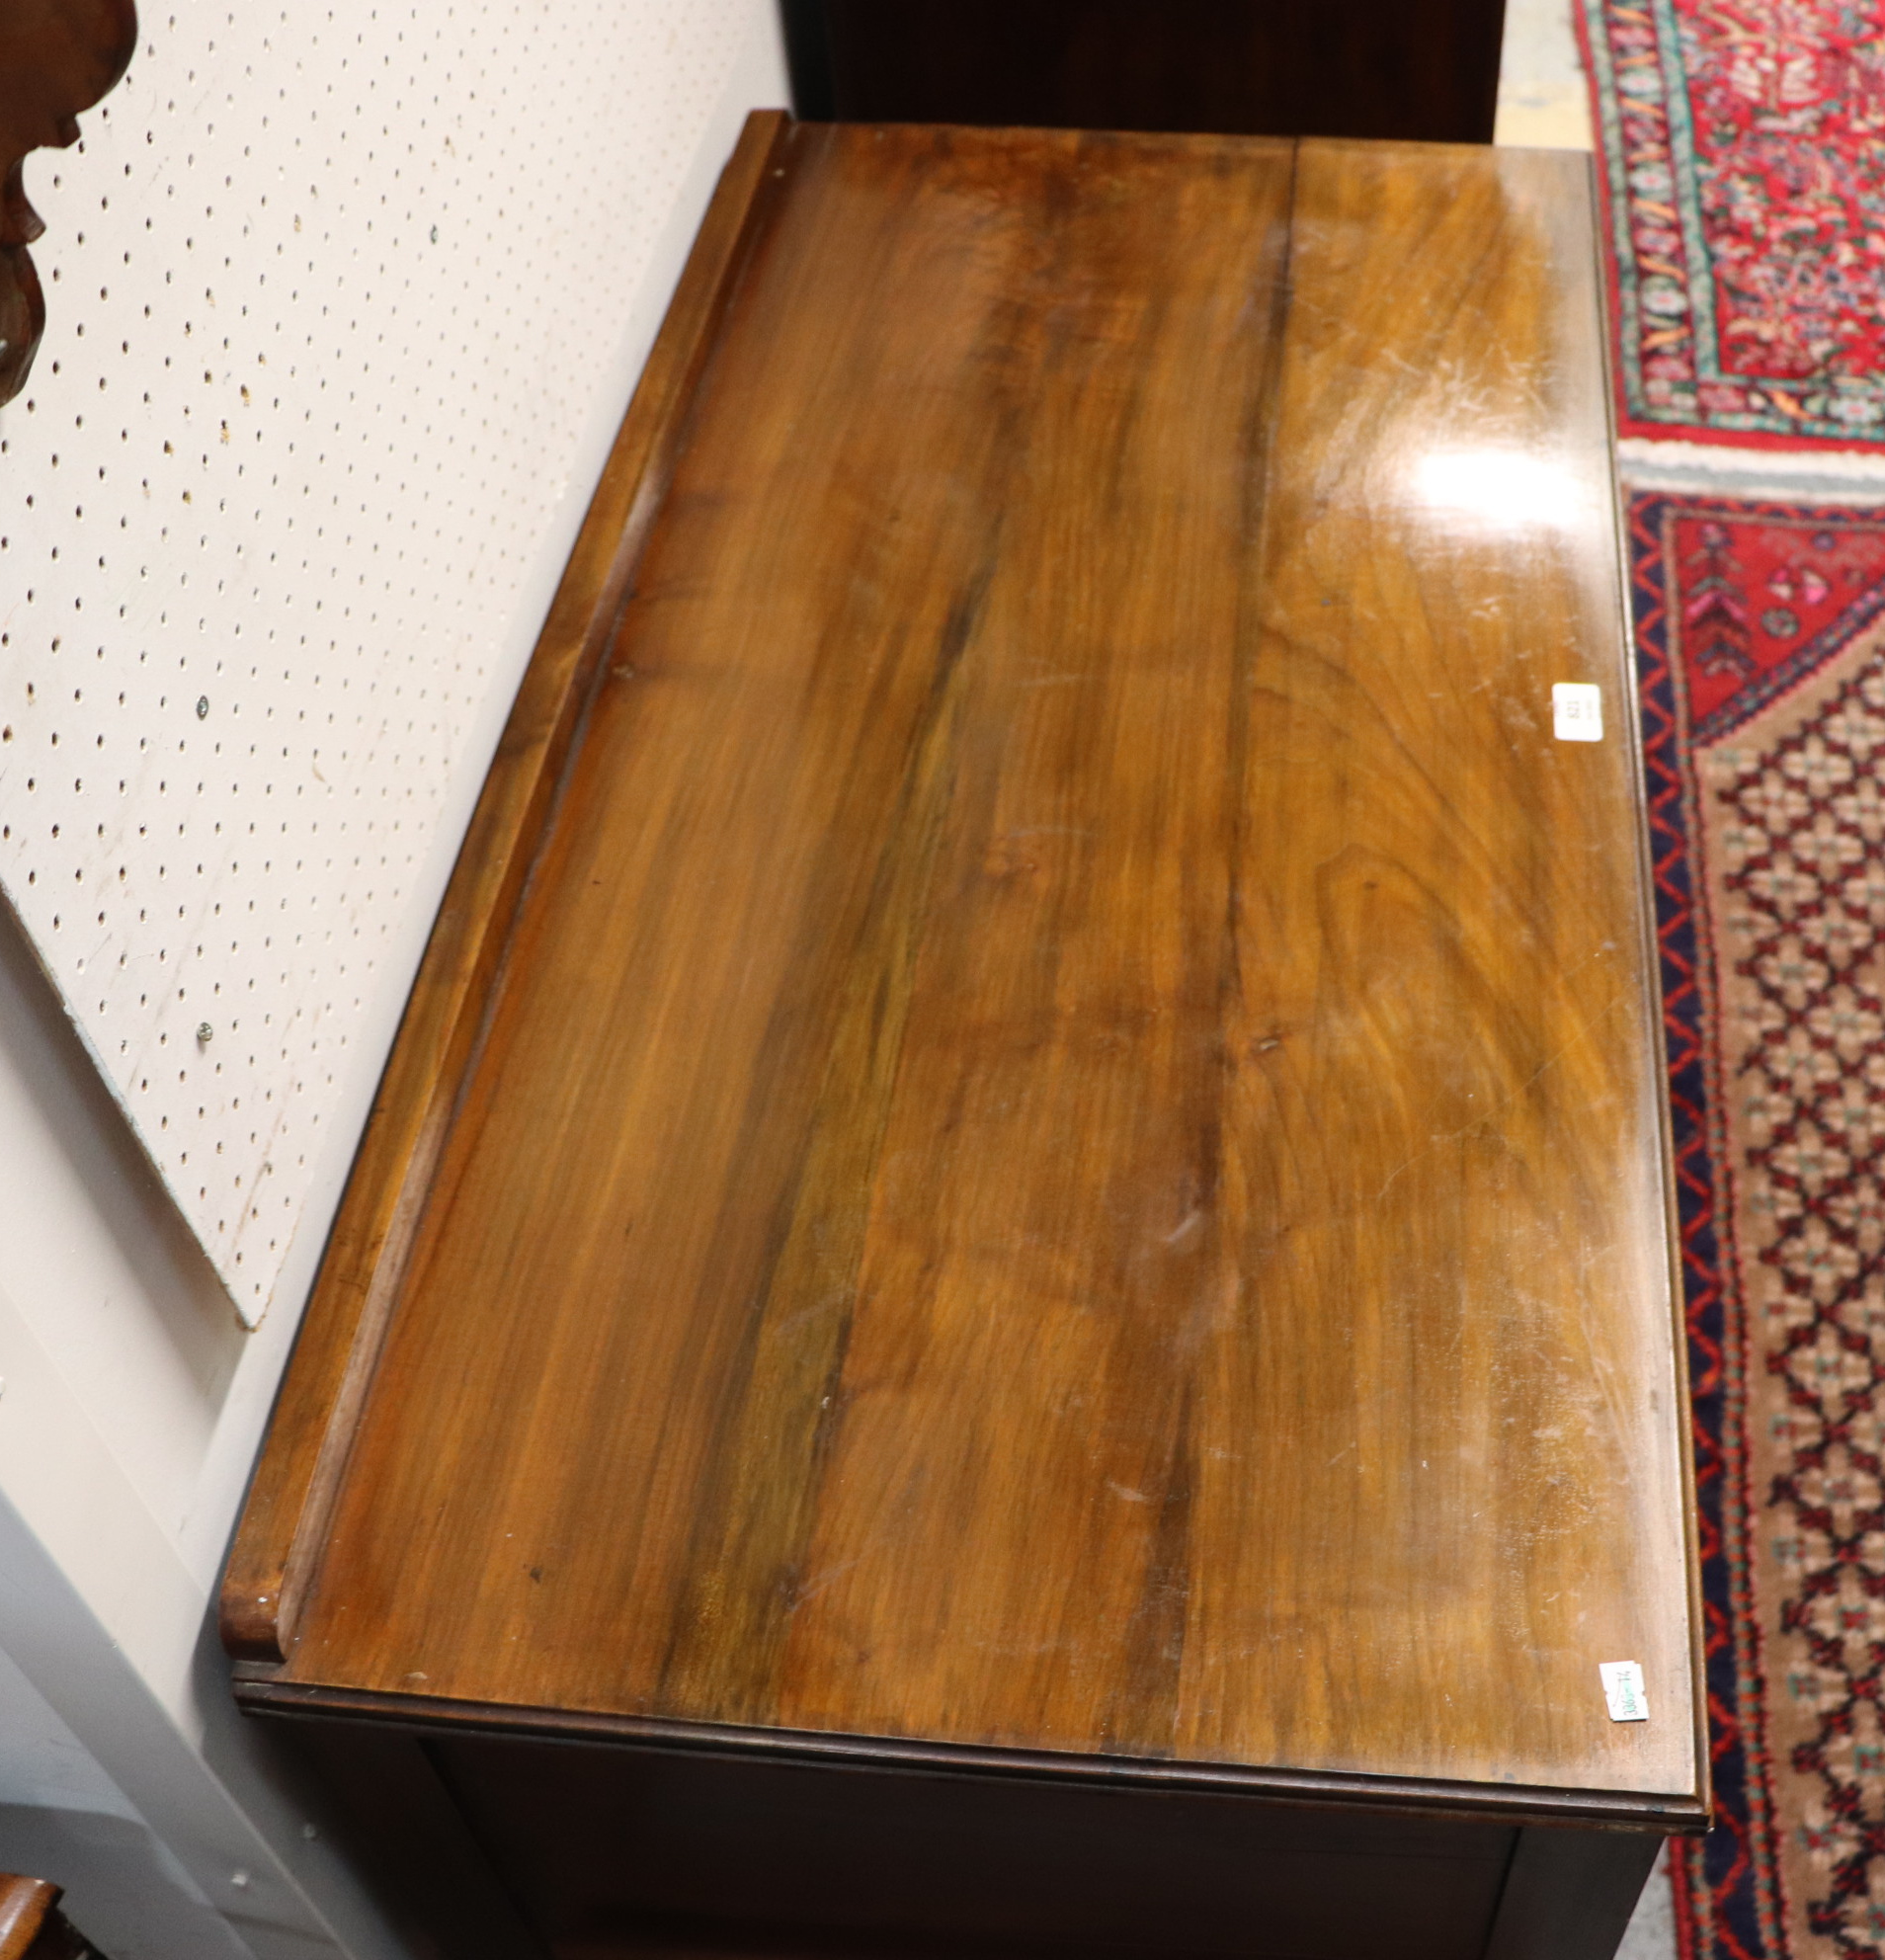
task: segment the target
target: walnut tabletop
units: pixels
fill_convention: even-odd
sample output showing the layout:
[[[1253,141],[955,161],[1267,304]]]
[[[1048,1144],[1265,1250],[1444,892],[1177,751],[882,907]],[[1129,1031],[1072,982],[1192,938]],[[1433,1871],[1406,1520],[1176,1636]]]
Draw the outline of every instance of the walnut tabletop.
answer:
[[[346,1202],[229,1571],[223,1617],[245,1703],[548,1735],[1383,1799],[1492,1816],[1696,1830],[1707,1814],[1658,1003],[1586,160],[1498,149],[792,123],[757,118],[710,215],[501,749]],[[1649,1719],[1612,1720],[1598,1667],[1639,1663]]]

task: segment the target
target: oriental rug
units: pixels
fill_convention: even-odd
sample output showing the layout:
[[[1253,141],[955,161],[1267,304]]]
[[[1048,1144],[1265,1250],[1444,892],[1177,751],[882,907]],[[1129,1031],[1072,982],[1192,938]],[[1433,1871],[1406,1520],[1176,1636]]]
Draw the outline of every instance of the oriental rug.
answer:
[[[1885,0],[1574,0],[1598,142],[1621,434],[1769,448],[1885,446]]]
[[[1672,1872],[1682,1960],[1817,1960],[1885,1954],[1885,513],[1640,493],[1630,499],[1630,548],[1652,854],[1661,946],[1693,1400],[1716,1829],[1705,1840],[1680,1840]]]

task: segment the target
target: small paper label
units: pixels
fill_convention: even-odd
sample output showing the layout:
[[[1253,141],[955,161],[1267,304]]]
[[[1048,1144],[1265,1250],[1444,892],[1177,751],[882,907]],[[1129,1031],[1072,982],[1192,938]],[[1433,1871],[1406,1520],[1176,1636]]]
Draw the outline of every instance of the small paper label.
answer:
[[[1601,695],[1599,688],[1595,684],[1560,683],[1553,686],[1552,696],[1555,737],[1563,741],[1598,742],[1603,736]]]
[[[1634,1660],[1599,1665],[1598,1671],[1611,1720],[1617,1722],[1642,1721],[1648,1719],[1648,1713],[1642,1669]]]

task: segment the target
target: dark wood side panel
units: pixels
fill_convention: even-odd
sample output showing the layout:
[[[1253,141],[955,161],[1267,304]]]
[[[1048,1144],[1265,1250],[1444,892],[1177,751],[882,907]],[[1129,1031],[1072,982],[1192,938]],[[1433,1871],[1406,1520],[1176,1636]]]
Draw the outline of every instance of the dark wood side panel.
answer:
[[[344,1724],[306,1723],[285,1726],[349,1824],[346,1846],[417,1960],[545,1960],[546,1949],[501,1882],[488,1848],[479,1842],[422,1740],[406,1730]]]
[[[752,1758],[607,1742],[546,1742],[316,1716],[284,1724],[352,1821],[352,1847],[418,1960],[1071,1960],[1074,1954],[1188,1960],[1611,1960],[1663,1840],[1651,1832],[1531,1827],[1180,1790],[1062,1786],[1043,1780]]]
[[[1295,1808],[1236,1797],[1058,1787],[1046,1782],[764,1762],[654,1751],[450,1738],[426,1746],[479,1839],[496,1849],[505,1885],[557,1955],[698,1953],[950,1956],[1093,1955],[1228,1956],[1257,1960],[1478,1960],[1509,1869],[1515,1833],[1502,1827]]]
[[[1612,1960],[1664,1840],[1651,1835],[1631,1833],[1583,1833],[1535,1827],[1521,1831],[1484,1960]]]
[[[225,1646],[233,1656],[282,1660],[323,1534],[440,1149],[469,1066],[528,867],[538,845],[596,666],[672,473],[696,387],[789,153],[790,120],[779,112],[755,112],[725,169],[594,497],[486,780],[395,1041],[277,1408],[223,1582],[220,1622]]]

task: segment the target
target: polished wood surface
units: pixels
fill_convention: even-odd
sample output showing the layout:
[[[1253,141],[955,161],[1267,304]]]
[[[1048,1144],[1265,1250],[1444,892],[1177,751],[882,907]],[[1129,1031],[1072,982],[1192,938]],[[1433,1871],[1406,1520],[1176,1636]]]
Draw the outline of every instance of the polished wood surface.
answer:
[[[483,1021],[486,1002],[597,665],[672,472],[684,420],[726,302],[764,210],[788,120],[779,112],[752,116],[723,178],[602,477],[487,776],[382,1081],[257,1471],[221,1591],[221,1632],[231,1654],[277,1660],[319,1555],[361,1404],[404,1270],[412,1233]]]
[[[1658,1044],[1586,163],[1560,155],[1335,143],[795,126],[779,137],[727,233],[756,240],[718,319],[668,486],[564,770],[461,1069],[429,1077],[438,1149],[392,1183],[413,1223],[394,1266],[340,1237],[230,1570],[228,1627],[251,1703],[594,1736],[1105,1773],[1692,1830],[1705,1818]],[[1553,739],[1557,682],[1601,690],[1605,740]],[[1610,1723],[1596,1670],[1640,1661],[1652,1719]],[[338,1317],[378,1284],[385,1328],[364,1363]],[[317,1531],[303,1525],[318,1462],[335,1466]],[[279,1611],[299,1522],[302,1600]]]
[[[57,1907],[64,1890],[45,1879],[0,1872],[0,1960],[104,1960]]]
[[[1487,142],[1493,133],[1505,0],[787,0],[783,10],[799,114],[840,120]]]
[[[61,1888],[44,1880],[18,1874],[0,1873],[0,1960],[27,1960],[61,1896]]]
[[[43,291],[27,248],[43,233],[43,224],[28,201],[24,181],[24,161],[37,147],[67,147],[79,140],[78,115],[96,105],[118,83],[134,52],[137,28],[133,0],[0,0],[0,405],[13,398],[26,384],[44,325]]]

